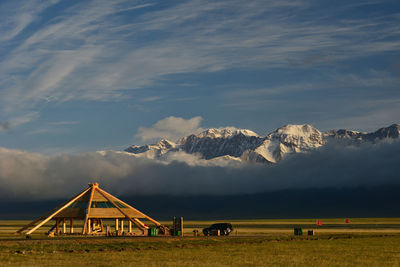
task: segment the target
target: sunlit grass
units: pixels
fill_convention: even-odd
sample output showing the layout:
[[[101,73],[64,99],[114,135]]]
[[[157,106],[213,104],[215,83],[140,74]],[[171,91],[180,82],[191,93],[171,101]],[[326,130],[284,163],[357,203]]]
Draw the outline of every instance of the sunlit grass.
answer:
[[[10,234],[29,221],[0,221],[0,261],[2,266],[13,266],[17,265],[30,266],[42,265],[47,266],[80,266],[84,265],[107,266],[125,265],[148,266],[257,266],[284,266],[288,265],[301,266],[399,266],[400,260],[400,219],[351,219],[351,224],[345,224],[343,219],[322,219],[324,226],[317,229],[315,225],[315,220],[230,220],[236,229],[230,237],[193,237],[193,229],[201,229],[216,221],[185,221],[185,238],[171,237],[120,237],[116,238],[94,237],[80,237],[74,236],[49,238],[44,234],[44,230],[34,234],[31,239],[27,240],[22,236],[15,236]],[[293,235],[293,226],[316,229],[317,236],[304,236],[298,237]],[[51,227],[51,223],[46,226]]]

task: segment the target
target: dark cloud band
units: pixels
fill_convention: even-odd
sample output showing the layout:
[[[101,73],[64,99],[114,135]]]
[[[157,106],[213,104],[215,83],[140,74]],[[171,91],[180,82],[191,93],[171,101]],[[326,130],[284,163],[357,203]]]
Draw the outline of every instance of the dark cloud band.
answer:
[[[355,147],[346,147],[334,144],[307,154],[295,154],[277,164],[270,166],[258,164],[240,164],[210,165],[203,162],[200,165],[193,163],[193,155],[188,155],[190,161],[186,162],[182,155],[179,159],[166,162],[134,157],[128,154],[115,152],[95,153],[86,153],[78,155],[64,155],[51,157],[14,150],[0,149],[0,186],[2,193],[2,198],[12,198],[47,199],[67,197],[73,193],[82,189],[88,182],[95,181],[101,183],[103,187],[116,193],[129,196],[158,194],[177,195],[225,195],[248,194],[277,191],[276,190],[334,187],[340,188],[362,186],[374,186],[400,183],[400,142],[372,144]]]

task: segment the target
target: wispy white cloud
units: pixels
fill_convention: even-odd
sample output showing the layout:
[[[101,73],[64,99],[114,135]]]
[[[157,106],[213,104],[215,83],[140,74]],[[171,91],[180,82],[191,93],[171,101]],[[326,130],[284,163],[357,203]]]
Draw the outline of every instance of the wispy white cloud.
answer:
[[[71,129],[70,130],[71,127],[80,123],[79,121],[58,121],[54,122],[50,122],[35,128],[34,130],[27,131],[26,134],[29,135],[52,134],[58,134],[56,135],[69,133]],[[56,151],[55,147],[53,151]],[[60,150],[63,151],[63,149]]]
[[[17,36],[39,17],[39,14],[48,7],[60,1],[58,0],[40,1],[34,0],[16,3],[15,1],[3,2],[0,6],[0,14],[3,23],[0,24],[0,32],[2,33],[0,36],[0,42],[3,42],[11,40]]]
[[[65,132],[65,130],[64,129],[50,128],[38,128],[40,129],[33,130],[26,133],[28,135],[32,135],[49,134],[59,134]]]
[[[146,97],[140,100],[143,102],[152,102],[162,99],[162,97],[160,96],[149,96],[151,97]]]
[[[324,17],[315,13],[313,19],[306,19],[301,15],[313,6],[309,1],[205,1],[193,0],[165,6],[156,1],[144,4],[140,1],[129,1],[119,0],[94,2],[82,1],[74,4],[45,21],[41,21],[39,29],[34,27],[16,41],[19,45],[8,49],[0,65],[0,101],[3,111],[11,113],[22,107],[32,108],[47,101],[58,102],[80,99],[103,101],[125,97],[124,91],[153,85],[166,75],[196,72],[212,72],[234,68],[248,68],[299,67],[333,63],[342,60],[399,50],[398,39],[400,34],[397,26],[380,17],[374,17],[345,20]],[[18,21],[8,29],[0,29],[0,33],[8,40],[12,40],[31,24],[53,1],[34,9],[21,9],[14,12]],[[1,18],[1,26],[6,18]]]
[[[6,121],[0,122],[0,131],[9,131],[14,129],[14,128],[19,126],[30,122],[36,119],[39,115],[39,113],[37,112],[30,112],[19,116],[10,118],[10,119]]]
[[[286,95],[289,93],[303,93],[308,91],[321,92],[338,92],[345,91],[349,95],[361,92],[360,97],[367,96],[371,93],[375,95],[380,94],[376,92],[378,87],[386,90],[382,91],[382,95],[389,90],[395,90],[400,84],[400,80],[386,71],[377,71],[372,69],[365,72],[359,73],[342,73],[336,72],[326,73],[316,79],[311,79],[307,82],[294,80],[289,82],[282,83],[268,87],[255,89],[248,88],[232,90],[223,94],[224,100],[227,100],[225,105],[238,106],[246,107],[246,105],[252,105],[251,100],[265,100],[271,97]]]
[[[270,86],[256,89],[248,88],[230,91],[223,94],[220,101],[222,106],[245,112],[264,112],[268,114],[279,112],[281,116],[276,119],[274,115],[270,120],[277,120],[274,125],[280,125],[284,123],[311,123],[324,131],[334,128],[356,129],[364,131],[371,131],[383,125],[389,125],[399,122],[400,106],[400,97],[398,89],[400,85],[400,81],[397,77],[386,71],[377,71],[372,69],[364,72],[352,73],[333,72],[324,74],[316,79],[305,82],[301,79]]]
[[[10,120],[11,125],[14,127],[19,126],[19,125],[27,123],[35,119],[39,115],[38,112],[31,112],[19,117],[15,117]]]
[[[53,125],[75,125],[81,123],[78,121],[58,121],[56,122],[51,122],[48,124]]]
[[[332,118],[319,122],[319,125],[325,129],[329,129],[329,127],[351,129],[365,131],[372,131],[376,130],[377,125],[390,125],[395,123],[400,124],[400,120],[399,116],[400,112],[400,97],[386,97],[388,98],[358,101],[356,103],[352,103],[353,106],[344,108],[344,112],[348,112],[347,116],[340,116],[337,118]],[[361,112],[350,112],[355,109]]]

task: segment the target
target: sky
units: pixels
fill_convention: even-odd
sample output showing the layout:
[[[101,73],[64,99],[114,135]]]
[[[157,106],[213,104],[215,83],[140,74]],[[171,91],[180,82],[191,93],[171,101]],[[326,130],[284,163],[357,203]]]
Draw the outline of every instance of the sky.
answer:
[[[333,144],[309,153],[293,155],[273,166],[221,161],[209,161],[182,152],[172,153],[163,161],[140,158],[118,152],[133,144],[147,144],[164,137],[172,140],[213,127],[233,127],[249,129],[263,136],[286,124],[311,124],[322,131],[345,128],[370,132],[400,122],[400,2],[396,0],[345,1],[295,0],[210,1],[206,0],[170,1],[146,0],[130,1],[2,0],[0,4],[0,199],[26,199],[35,200],[67,197],[81,190],[89,182],[98,181],[107,191],[118,194],[224,195],[257,193],[297,188],[350,187],[398,184],[400,141],[361,145],[357,148]]]
[[[158,133],[168,121],[181,131],[162,133],[172,138],[205,128],[231,126],[250,129],[264,135],[286,124],[310,123],[322,131],[343,128],[370,131],[399,122],[400,104],[400,2],[396,0],[340,1],[300,0],[210,1],[206,0],[170,1],[145,0],[135,1],[73,1],[51,0],[10,1],[4,0],[0,2],[0,147],[47,155],[72,154],[101,150],[121,150],[132,144],[142,144],[161,137]]]

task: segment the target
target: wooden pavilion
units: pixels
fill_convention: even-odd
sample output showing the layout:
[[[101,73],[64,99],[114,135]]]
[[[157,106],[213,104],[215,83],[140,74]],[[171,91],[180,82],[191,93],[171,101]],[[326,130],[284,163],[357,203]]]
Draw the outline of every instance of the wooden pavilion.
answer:
[[[141,230],[141,235],[146,235],[149,228],[150,227],[138,219],[146,219],[156,225],[159,229],[161,233],[168,233],[168,229],[155,220],[134,208],[128,204],[99,188],[98,183],[89,183],[89,187],[74,197],[55,208],[45,215],[33,221],[24,227],[18,230],[15,234],[20,234],[27,229],[32,228],[26,232],[27,237],[50,220],[55,220],[55,225],[49,230],[49,234],[52,230],[56,234],[74,234],[74,220],[83,220],[83,226],[80,234],[86,235],[89,234],[110,235],[110,227],[106,230],[103,224],[103,219],[115,220],[115,235],[129,234],[133,234],[132,227],[133,225]],[[124,232],[124,220],[128,220],[128,229]],[[67,231],[67,221],[69,221],[69,231]],[[60,223],[62,223],[62,227],[60,231]]]

